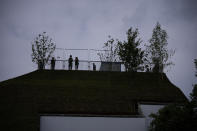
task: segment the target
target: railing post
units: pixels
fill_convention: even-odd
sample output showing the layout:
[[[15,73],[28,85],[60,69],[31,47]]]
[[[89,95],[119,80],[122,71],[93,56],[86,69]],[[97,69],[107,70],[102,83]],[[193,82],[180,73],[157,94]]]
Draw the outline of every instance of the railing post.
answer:
[[[90,49],[88,49],[88,70],[90,70]]]

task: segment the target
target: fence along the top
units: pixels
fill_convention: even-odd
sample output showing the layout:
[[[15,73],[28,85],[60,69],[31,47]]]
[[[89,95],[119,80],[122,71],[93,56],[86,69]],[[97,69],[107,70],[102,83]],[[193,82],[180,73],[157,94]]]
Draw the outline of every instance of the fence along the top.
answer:
[[[72,66],[72,70],[75,70],[75,57],[78,57],[79,61],[79,65],[78,70],[93,70],[93,62],[96,66],[96,70],[98,71],[99,70],[105,71],[109,70],[114,71],[118,71],[118,68],[120,68],[120,71],[124,71],[125,70],[123,64],[122,64],[119,62],[112,63],[108,62],[101,62],[99,57],[98,53],[103,52],[106,50],[88,49],[70,49],[56,48],[56,50],[54,53],[53,58],[54,56],[56,60],[55,69],[58,70],[68,70],[68,60],[70,55],[72,55],[73,61]],[[49,64],[44,68],[49,69],[51,68],[50,62],[49,60]],[[121,67],[118,67],[119,66]]]
[[[71,54],[73,58],[77,57],[81,60],[92,61],[100,61],[100,58],[98,54],[99,53],[107,51],[107,50],[91,49],[68,49],[60,48],[56,48],[55,52],[54,53],[55,58],[56,58],[63,60],[67,60]]]
[[[95,61],[91,61],[79,60],[79,64],[78,69],[75,68],[75,61],[73,61],[72,66],[72,70],[95,70],[93,68],[93,64],[95,64],[96,70],[97,71],[125,71],[124,65],[122,63],[118,62],[107,62]],[[68,65],[69,66],[68,60],[56,60],[55,65],[55,70],[67,70],[69,69]],[[45,69],[51,69],[51,66],[50,61],[48,65],[46,65]]]

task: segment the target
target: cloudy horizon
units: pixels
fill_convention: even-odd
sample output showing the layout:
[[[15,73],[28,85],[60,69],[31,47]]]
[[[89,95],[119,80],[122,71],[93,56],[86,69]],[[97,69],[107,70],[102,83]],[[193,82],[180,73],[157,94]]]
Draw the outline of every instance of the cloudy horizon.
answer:
[[[171,82],[181,89],[187,97],[194,87],[192,85],[196,83],[195,72],[194,59],[197,58],[197,32],[196,34],[197,26],[197,1],[193,0],[113,0],[50,0],[0,0],[0,29],[0,40],[1,38],[0,47],[0,81],[6,80],[32,71],[36,70],[36,66],[31,60],[31,43],[38,34],[44,31],[52,38],[58,48],[77,48],[100,49],[102,48],[104,42],[108,41],[108,35],[111,35],[114,39],[125,40],[126,38],[126,31],[131,27],[139,29],[140,36],[143,40],[143,44],[149,44],[148,41],[151,37],[153,29],[158,21],[161,25],[161,27],[167,31],[169,37],[168,42],[168,48],[176,50],[175,54],[171,60],[176,64],[166,73]]]

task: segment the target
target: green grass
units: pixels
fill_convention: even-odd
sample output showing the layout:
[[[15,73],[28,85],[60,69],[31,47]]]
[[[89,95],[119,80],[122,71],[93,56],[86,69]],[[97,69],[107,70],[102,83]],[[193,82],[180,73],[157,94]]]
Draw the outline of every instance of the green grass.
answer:
[[[45,70],[43,71],[37,71],[9,80],[0,83],[1,99],[3,100],[7,97],[9,97],[9,100],[14,99],[18,102],[22,101],[26,101],[33,104],[38,108],[38,112],[48,112],[77,113],[108,114],[134,114],[138,113],[134,109],[134,103],[142,101],[151,102],[177,102],[175,103],[184,102],[187,100],[183,93],[168,80],[165,74],[149,73],[143,73],[109,72],[76,71],[55,71]]]
[[[152,73],[147,73],[141,72],[137,73],[115,72],[104,72],[82,71],[70,71],[58,70],[56,71],[44,70],[42,71],[37,71],[12,79],[0,83],[0,126],[6,130],[29,130],[31,131],[39,129],[39,120],[41,114],[48,114],[91,115],[112,116],[110,115],[128,116],[139,115],[135,107],[136,102],[157,102],[164,103],[168,102],[177,103],[182,103],[187,101],[187,100],[183,93],[167,79],[166,74]]]

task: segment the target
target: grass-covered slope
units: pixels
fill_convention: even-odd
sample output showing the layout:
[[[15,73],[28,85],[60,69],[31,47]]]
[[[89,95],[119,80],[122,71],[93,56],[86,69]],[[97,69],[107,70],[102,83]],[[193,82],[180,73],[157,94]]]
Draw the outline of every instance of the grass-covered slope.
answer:
[[[9,80],[0,83],[0,87],[1,97],[15,97],[16,100],[26,100],[33,99],[38,105],[42,105],[42,103],[46,103],[48,105],[39,109],[41,110],[45,110],[45,107],[52,111],[49,107],[53,107],[56,109],[53,111],[59,110],[71,112],[76,113],[74,112],[101,113],[124,113],[131,113],[131,103],[136,101],[159,102],[182,102],[186,100],[186,99],[182,92],[170,82],[167,78],[165,74],[149,73],[136,73],[114,72],[102,72],[80,71],[54,71],[46,70],[44,71],[37,71]]]
[[[0,109],[1,121],[3,118],[3,123],[7,126],[11,125],[20,126],[20,123],[27,124],[32,128],[39,127],[39,115],[44,113],[59,114],[72,114],[115,115],[135,115],[139,113],[136,110],[136,102],[165,102],[185,102],[187,100],[183,93],[168,80],[165,74],[151,73],[143,73],[145,72],[137,73],[115,72],[104,72],[82,71],[66,71],[60,70],[56,71],[45,70],[41,71],[37,71],[12,79],[0,83]],[[9,117],[12,117],[11,122]]]

